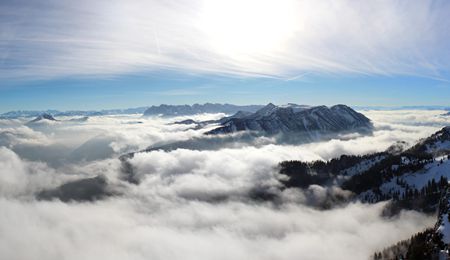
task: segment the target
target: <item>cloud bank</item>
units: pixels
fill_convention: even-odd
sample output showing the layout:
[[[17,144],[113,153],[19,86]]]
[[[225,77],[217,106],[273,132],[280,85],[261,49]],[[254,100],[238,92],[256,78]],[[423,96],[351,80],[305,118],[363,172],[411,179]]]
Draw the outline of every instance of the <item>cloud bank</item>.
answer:
[[[187,72],[278,77],[286,79],[295,79],[306,72],[321,73],[350,73],[388,75],[403,74],[442,78],[450,68],[450,54],[447,44],[450,34],[449,3],[443,0],[409,1],[405,0],[365,2],[343,1],[283,0],[208,1],[198,0],[191,1],[177,0],[168,2],[155,0],[119,1],[71,1],[46,0],[42,1],[1,1],[0,6],[0,31],[2,39],[0,46],[0,69],[3,78],[50,78],[79,75],[89,76],[112,75],[166,69]]]
[[[365,259],[373,249],[377,249],[404,238],[424,226],[432,224],[432,221],[416,213],[408,212],[395,219],[385,220],[379,216],[383,205],[379,204],[373,206],[353,204],[346,207],[329,211],[317,211],[297,205],[287,205],[280,208],[273,208],[269,206],[232,203],[214,205],[193,201],[185,203],[165,203],[163,209],[158,209],[158,205],[128,200],[105,201],[92,204],[65,204],[58,202],[48,202],[34,203],[0,199],[0,205],[4,213],[0,217],[0,250],[2,258],[11,259],[91,259],[228,259],[329,259]]]

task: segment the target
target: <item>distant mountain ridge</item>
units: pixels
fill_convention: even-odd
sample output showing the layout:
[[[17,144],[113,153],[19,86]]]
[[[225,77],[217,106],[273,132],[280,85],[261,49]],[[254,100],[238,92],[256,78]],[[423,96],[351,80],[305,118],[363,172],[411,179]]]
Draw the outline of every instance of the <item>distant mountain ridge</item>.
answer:
[[[278,106],[271,103],[251,114],[241,113],[239,116],[235,115],[221,121],[221,126],[206,133],[209,134],[224,134],[242,131],[256,131],[271,135],[282,133],[305,133],[314,136],[318,134],[336,133],[351,130],[364,129],[368,130],[372,128],[372,124],[370,120],[362,114],[345,105],[336,105],[331,107],[323,106],[317,106],[313,107],[290,104],[283,106]]]
[[[241,111],[254,112],[263,107],[262,105],[236,105],[228,104],[208,103],[203,104],[183,105],[168,105],[164,104],[157,106],[152,106],[145,110],[144,116],[153,116],[157,115],[168,116],[172,116],[193,115],[203,113],[218,113],[233,114]]]
[[[351,106],[355,109],[360,110],[430,110],[445,110],[450,111],[450,107],[448,106],[442,106],[434,105],[436,106],[430,105],[419,105],[417,106]]]
[[[146,116],[175,116],[192,115],[202,113],[218,113],[233,114],[239,111],[254,112],[264,106],[261,105],[238,105],[228,104],[207,103],[203,104],[183,105],[169,105],[163,104],[156,106],[149,106],[133,108],[119,109],[93,110],[71,110],[67,111],[51,110],[23,110],[11,111],[0,114],[0,119],[13,119],[22,117],[26,118],[37,117],[43,114],[49,114],[55,117],[66,116],[96,116],[109,115],[132,114],[142,114]]]
[[[64,116],[97,116],[108,115],[131,114],[141,114],[149,107],[140,107],[136,108],[119,109],[99,110],[86,110],[88,111],[78,110],[61,111],[57,110],[20,110],[7,112],[0,115],[0,119],[14,119],[22,117],[27,118],[33,117],[37,117],[43,114],[49,114],[55,117]]]
[[[233,114],[239,111],[254,112],[264,106],[262,105],[244,105],[220,104],[204,103],[206,104],[182,105],[168,105],[164,104],[156,106],[146,106],[133,108],[119,109],[87,110],[73,110],[63,111],[51,109],[47,110],[19,110],[11,111],[0,114],[0,119],[13,119],[21,117],[29,118],[32,117],[36,117],[44,113],[50,114],[56,117],[61,116],[95,116],[108,115],[131,114],[160,115],[166,116],[187,115],[192,115],[196,113],[220,113]],[[398,107],[376,106],[352,106],[353,109],[358,110],[445,110],[450,111],[450,107],[442,106],[408,106]],[[306,106],[289,103],[287,106],[309,107]],[[443,116],[450,116],[450,112],[443,114]]]

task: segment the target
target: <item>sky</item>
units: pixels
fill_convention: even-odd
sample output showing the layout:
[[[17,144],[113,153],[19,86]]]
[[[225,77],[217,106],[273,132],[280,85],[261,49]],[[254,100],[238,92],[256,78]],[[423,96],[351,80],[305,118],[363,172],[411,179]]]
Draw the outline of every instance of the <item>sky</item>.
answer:
[[[450,91],[450,2],[442,0],[409,1],[405,0],[356,1],[270,0],[169,0],[134,0],[130,1],[108,0],[91,1],[45,0],[17,1],[1,0],[0,5],[0,112],[23,109],[31,110],[48,109],[101,109],[135,107],[162,104],[188,104],[210,102],[244,104],[285,103],[289,102],[312,105],[341,103],[359,106],[449,105]]]

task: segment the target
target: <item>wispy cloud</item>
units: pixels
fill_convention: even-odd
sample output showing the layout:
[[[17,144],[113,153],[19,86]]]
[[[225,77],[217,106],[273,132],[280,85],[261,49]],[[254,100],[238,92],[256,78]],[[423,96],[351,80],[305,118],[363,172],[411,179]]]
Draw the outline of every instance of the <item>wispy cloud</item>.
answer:
[[[450,36],[450,3],[446,1],[409,1],[405,0],[361,2],[350,1],[274,0],[217,1],[187,0],[162,1],[154,0],[118,1],[65,1],[48,0],[44,1],[1,1],[0,6],[0,73],[3,78],[49,78],[65,76],[103,76],[166,69],[198,73],[214,73],[249,76],[281,77],[288,80],[296,79],[305,73],[350,73],[392,75],[401,74],[416,75],[441,79],[450,69],[450,51],[448,47]]]
[[[161,95],[164,96],[196,96],[204,94],[204,92],[197,88],[177,88],[175,89],[171,89],[163,91],[156,92],[155,94]]]

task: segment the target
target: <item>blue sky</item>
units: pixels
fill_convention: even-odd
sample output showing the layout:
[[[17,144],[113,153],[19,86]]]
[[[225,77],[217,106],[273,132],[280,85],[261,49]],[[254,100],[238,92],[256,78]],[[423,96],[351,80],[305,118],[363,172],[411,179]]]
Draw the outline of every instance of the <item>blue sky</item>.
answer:
[[[39,109],[58,109],[62,110],[81,109],[97,109],[120,108],[146,106],[164,103],[175,104],[186,104],[210,102],[245,104],[264,104],[270,102],[281,104],[290,102],[302,104],[321,104],[330,105],[340,103],[361,106],[441,105],[446,106],[450,105],[450,83],[427,78],[401,76],[388,77],[384,76],[337,76],[310,75],[300,79],[288,81],[276,79],[246,77],[242,78],[217,76],[185,75],[173,72],[159,72],[152,75],[129,75],[106,79],[66,79],[15,82],[0,90],[0,110],[4,111],[16,109],[32,110]]]
[[[450,1],[377,1],[360,3],[348,0],[333,1],[291,0],[227,0],[176,0],[169,2],[157,0],[126,1],[112,0],[86,1],[45,0],[41,1],[0,1],[0,112],[21,109],[98,109],[146,106],[164,103],[175,104],[214,102],[244,104],[283,103],[292,102],[304,104],[330,104],[342,103],[361,106],[450,105],[450,17]]]

